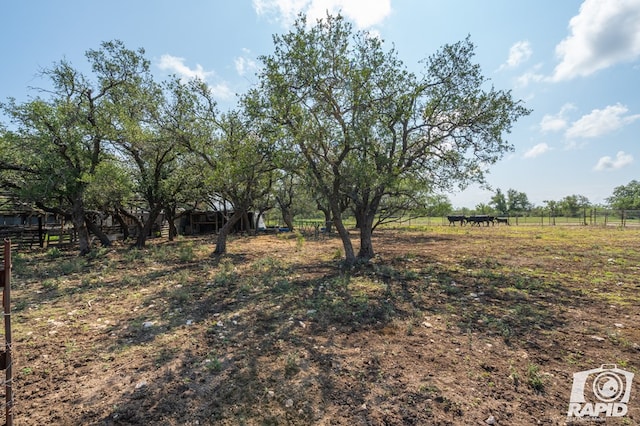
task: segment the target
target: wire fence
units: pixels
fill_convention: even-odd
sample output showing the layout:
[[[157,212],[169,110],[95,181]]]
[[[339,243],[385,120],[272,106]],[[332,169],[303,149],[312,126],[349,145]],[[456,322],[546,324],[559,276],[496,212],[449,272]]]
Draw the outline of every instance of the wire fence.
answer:
[[[393,222],[402,226],[468,226],[472,224],[478,225],[495,226],[588,226],[635,227],[640,227],[640,210],[611,210],[595,209],[585,209],[578,214],[568,215],[556,214],[538,210],[508,215],[499,215],[494,213],[484,214],[472,214],[460,212],[452,212],[450,216],[398,218]],[[487,221],[476,222],[472,218],[487,218]]]
[[[14,403],[13,394],[13,369],[11,319],[10,299],[11,281],[11,242],[8,240],[4,240],[1,263],[0,261],[0,286],[2,289],[2,299],[4,330],[4,349],[0,351],[0,370],[5,370],[5,380],[0,383],[0,393],[4,390],[4,403],[2,403],[5,413],[5,426],[13,426],[13,407]]]

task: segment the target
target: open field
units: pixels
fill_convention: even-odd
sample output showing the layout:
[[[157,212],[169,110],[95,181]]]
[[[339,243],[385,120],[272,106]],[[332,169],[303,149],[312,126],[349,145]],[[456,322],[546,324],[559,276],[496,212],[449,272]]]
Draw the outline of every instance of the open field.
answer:
[[[640,228],[499,226],[487,228],[433,226],[410,230],[386,229],[375,235],[376,260],[349,272],[339,267],[343,248],[338,238],[305,239],[292,233],[230,239],[228,255],[212,259],[213,237],[181,238],[172,243],[154,239],[143,252],[121,246],[98,250],[85,260],[62,248],[14,253],[13,306],[15,425],[462,425],[485,424],[508,425],[565,424],[574,373],[612,364],[638,375],[640,364]],[[634,383],[626,417],[606,422],[610,424],[640,424],[640,387]]]

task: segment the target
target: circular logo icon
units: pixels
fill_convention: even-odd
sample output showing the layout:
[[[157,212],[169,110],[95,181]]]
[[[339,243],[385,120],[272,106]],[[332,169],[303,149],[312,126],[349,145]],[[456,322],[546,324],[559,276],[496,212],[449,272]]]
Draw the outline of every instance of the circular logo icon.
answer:
[[[593,381],[593,392],[598,399],[604,402],[612,402],[618,400],[622,395],[624,391],[624,385],[623,381],[619,375],[609,371],[606,371],[599,374]]]

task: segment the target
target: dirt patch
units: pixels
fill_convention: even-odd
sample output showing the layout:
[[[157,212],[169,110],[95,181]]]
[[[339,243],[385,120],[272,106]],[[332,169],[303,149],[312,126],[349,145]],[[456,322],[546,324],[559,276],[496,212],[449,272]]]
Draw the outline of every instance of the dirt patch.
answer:
[[[184,238],[171,243],[154,239],[144,251],[129,250],[123,246],[97,250],[89,259],[78,259],[72,252],[56,249],[14,254],[13,303],[16,424],[27,425],[239,425],[453,425],[486,424],[507,425],[565,424],[574,373],[610,364],[637,374],[640,357],[640,231],[631,229],[511,227],[486,228],[434,227],[422,230],[382,230],[373,241],[379,255],[370,263],[350,270],[341,267],[341,241],[332,237],[316,239],[287,234],[232,238],[228,256],[212,258],[213,240]],[[640,392],[635,384],[625,417],[606,424],[640,424]]]

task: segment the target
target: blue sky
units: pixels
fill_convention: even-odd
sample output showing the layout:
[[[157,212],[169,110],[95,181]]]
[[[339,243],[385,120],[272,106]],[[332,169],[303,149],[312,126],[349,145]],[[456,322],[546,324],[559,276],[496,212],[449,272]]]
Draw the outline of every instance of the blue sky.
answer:
[[[1,2],[0,53],[4,59],[0,72],[0,100],[13,97],[22,102],[39,94],[33,87],[47,86],[37,72],[64,58],[86,72],[85,51],[98,48],[102,41],[121,39],[129,49],[144,48],[158,80],[173,74],[202,77],[214,91],[221,108],[234,107],[237,93],[243,93],[256,82],[259,56],[273,52],[272,34],[285,32],[298,13],[304,13],[312,19],[322,17],[326,11],[340,11],[358,27],[378,34],[390,49],[393,45],[409,70],[420,71],[420,61],[446,43],[455,43],[469,35],[476,46],[476,60],[495,88],[509,90],[534,112],[517,123],[507,138],[516,148],[492,168],[487,182],[495,189],[524,191],[533,203],[541,206],[544,200],[558,200],[568,195],[585,195],[592,203],[603,203],[615,187],[640,178],[640,0],[544,0],[530,1],[496,0],[193,0],[170,1],[166,0],[56,1],[16,0]],[[493,192],[474,187],[463,192],[448,194],[455,207],[469,207],[488,202]]]

